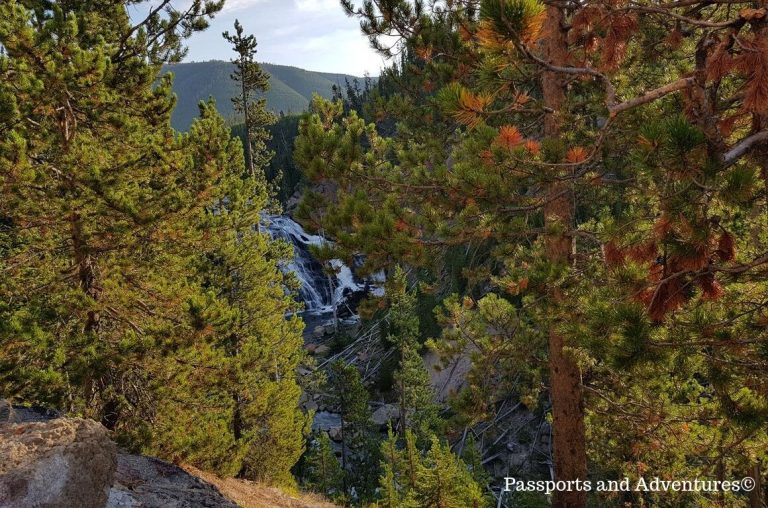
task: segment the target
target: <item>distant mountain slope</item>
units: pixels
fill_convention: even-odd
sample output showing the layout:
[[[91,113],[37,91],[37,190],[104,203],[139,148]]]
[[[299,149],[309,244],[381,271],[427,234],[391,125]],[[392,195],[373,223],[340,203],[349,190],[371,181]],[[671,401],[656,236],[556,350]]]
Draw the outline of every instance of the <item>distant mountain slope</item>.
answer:
[[[231,80],[232,63],[220,61],[178,63],[166,67],[163,72],[172,72],[174,76],[174,90],[178,98],[178,102],[172,118],[173,126],[178,130],[187,130],[192,121],[198,114],[197,104],[211,96],[215,99],[219,110],[225,118],[236,121],[230,98],[238,93],[238,85]],[[267,107],[274,112],[297,113],[305,111],[314,92],[326,97],[331,97],[331,87],[335,84],[344,84],[345,78],[354,79],[354,76],[308,71],[294,67],[270,64],[261,65],[271,76],[271,89],[266,93]]]

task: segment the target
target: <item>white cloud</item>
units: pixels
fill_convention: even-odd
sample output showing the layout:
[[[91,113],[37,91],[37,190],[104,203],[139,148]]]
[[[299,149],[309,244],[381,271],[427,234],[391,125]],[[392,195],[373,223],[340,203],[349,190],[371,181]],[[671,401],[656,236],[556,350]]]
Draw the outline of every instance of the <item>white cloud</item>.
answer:
[[[295,4],[297,9],[304,12],[320,12],[335,9],[341,11],[342,8],[340,4],[339,0],[296,0]]]
[[[222,13],[228,13],[248,8],[264,2],[266,0],[226,0]]]
[[[271,37],[277,37],[275,38],[284,37],[293,34],[299,31],[299,25],[291,25],[293,26],[280,27],[276,28],[268,35]]]
[[[371,49],[366,38],[360,33],[359,20],[348,18],[337,0],[227,0],[225,12],[214,19],[209,30],[196,34],[189,41],[188,61],[225,60],[230,59],[231,49],[221,36],[222,31],[231,30],[235,18],[239,19],[247,33],[255,35],[258,42],[258,52],[257,57],[259,61],[300,67],[308,70],[343,73],[362,76],[365,71],[376,76],[384,65],[380,56]]]
[[[337,29],[331,32],[297,41],[294,45],[298,51],[303,54],[304,65],[306,69],[329,72],[350,73],[360,76],[367,72],[372,75],[378,75],[381,68],[385,65],[382,58],[370,48],[367,39],[360,34],[359,30],[346,28],[347,29]]]

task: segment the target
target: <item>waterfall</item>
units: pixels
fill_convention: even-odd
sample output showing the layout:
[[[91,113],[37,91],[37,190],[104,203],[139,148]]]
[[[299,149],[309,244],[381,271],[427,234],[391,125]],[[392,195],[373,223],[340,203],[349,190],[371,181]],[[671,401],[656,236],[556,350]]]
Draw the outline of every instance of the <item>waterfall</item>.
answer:
[[[330,315],[353,294],[368,291],[368,284],[356,278],[349,267],[339,260],[331,260],[330,263],[337,274],[329,276],[323,269],[321,263],[314,258],[310,252],[310,247],[325,244],[326,240],[320,236],[307,233],[301,226],[289,217],[280,215],[265,215],[262,219],[262,225],[274,239],[282,239],[290,243],[294,249],[294,259],[284,266],[285,270],[294,272],[301,283],[299,297],[305,304],[306,313],[317,315]]]

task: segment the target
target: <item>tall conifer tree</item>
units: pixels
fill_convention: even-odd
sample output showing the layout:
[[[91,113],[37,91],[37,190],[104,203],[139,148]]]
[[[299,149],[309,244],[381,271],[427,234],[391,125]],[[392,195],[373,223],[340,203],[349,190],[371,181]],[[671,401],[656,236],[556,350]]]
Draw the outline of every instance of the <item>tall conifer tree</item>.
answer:
[[[484,242],[493,249],[485,278],[501,297],[517,303],[523,320],[547,331],[546,369],[554,426],[554,473],[559,481],[587,478],[587,435],[583,417],[590,406],[583,385],[604,351],[578,329],[588,321],[575,304],[585,293],[600,294],[594,280],[606,276],[596,262],[612,263],[615,277],[630,277],[634,289],[624,296],[621,317],[628,335],[638,331],[640,340],[622,354],[652,361],[659,347],[669,347],[688,359],[686,344],[651,339],[674,328],[671,313],[697,307],[696,287],[708,302],[720,300],[729,273],[761,280],[766,250],[753,229],[750,256],[737,262],[730,227],[743,227],[741,211],[724,207],[718,193],[739,188],[748,194],[750,175],[762,170],[766,133],[764,125],[765,93],[762,84],[765,11],[745,3],[739,12],[706,2],[682,2],[659,6],[589,2],[574,6],[527,0],[489,0],[432,7],[422,2],[343,2],[349,14],[358,16],[375,49],[391,53],[382,36],[399,35],[399,50],[406,54],[399,95],[379,112],[398,116],[398,135],[386,140],[352,113],[342,121],[334,120],[334,108],[323,106],[304,124],[296,152],[311,178],[335,180],[341,184],[333,202],[312,195],[313,216],[340,244],[367,252],[371,270],[396,260],[430,265],[441,246]],[[751,346],[703,341],[718,352],[686,375],[718,386],[728,377],[734,384],[719,387],[714,410],[728,421],[728,433],[742,428],[735,388],[746,390],[743,410],[759,420],[765,402],[761,384],[752,377],[763,360]],[[634,239],[627,226],[659,214],[656,238]],[[644,166],[667,149],[674,174],[650,171],[658,180],[650,185]],[[585,506],[585,492],[555,492],[554,506]],[[324,167],[314,164],[313,145],[334,148]],[[641,129],[644,120],[662,115],[670,117],[664,125]],[[643,276],[618,266],[647,263]],[[733,285],[735,302],[757,311]],[[735,432],[758,446],[760,434]],[[721,319],[705,330],[721,330],[728,319]],[[682,106],[684,118],[669,114]],[[747,343],[763,344],[759,334]],[[627,372],[611,371],[614,380]],[[326,220],[317,220],[323,206]]]
[[[372,499],[378,476],[378,443],[369,405],[369,394],[355,365],[347,365],[338,359],[330,368],[328,383],[332,406],[341,416],[342,467],[344,471],[343,483],[345,495],[352,495],[353,490],[358,500],[368,501]]]
[[[326,432],[321,432],[312,442],[305,457],[305,486],[310,489],[332,498],[341,498],[345,496],[343,489],[343,479],[344,473],[336,456],[330,439]]]
[[[190,337],[191,328],[182,320],[171,334],[171,319],[181,317],[180,303],[193,294],[184,274],[201,238],[194,222],[226,160],[215,141],[199,144],[206,149],[196,159],[185,153],[191,140],[176,137],[168,122],[173,103],[170,76],[157,80],[159,68],[153,61],[182,54],[181,37],[206,26],[206,19],[220,8],[220,3],[195,1],[186,15],[171,9],[164,18],[157,11],[135,25],[131,25],[124,2],[6,2],[0,5],[0,40],[5,52],[0,58],[2,110],[0,152],[0,186],[2,190],[3,242],[2,335],[3,392],[26,401],[54,406],[94,417],[110,428],[127,429],[133,416],[132,431],[139,435],[147,419],[150,358]],[[204,164],[213,159],[223,164]]]
[[[394,377],[394,390],[397,394],[399,407],[400,429],[401,437],[407,429],[412,431],[422,446],[428,444],[440,427],[438,408],[425,364],[420,354],[419,331],[419,319],[416,313],[416,298],[414,293],[408,290],[405,272],[398,265],[387,283],[385,293],[390,305],[388,315],[389,328],[388,341],[396,347],[399,357],[399,365]]]
[[[240,88],[240,94],[232,99],[235,111],[243,116],[246,164],[247,171],[252,176],[256,174],[256,170],[267,164],[273,155],[266,149],[266,144],[269,139],[269,134],[265,127],[274,123],[277,118],[266,109],[266,100],[256,96],[269,90],[269,76],[259,65],[255,59],[257,44],[256,38],[252,35],[244,35],[244,30],[238,19],[234,21],[235,34],[224,32],[223,36],[231,45],[237,56],[232,62],[235,67],[235,72],[231,75],[231,79],[238,83]]]
[[[263,176],[243,177],[243,149],[210,103],[202,106],[200,118],[186,135],[177,135],[169,125],[173,103],[170,74],[159,78],[160,65],[183,56],[182,38],[202,28],[223,3],[195,1],[181,12],[163,2],[137,24],[131,24],[125,2],[5,2],[0,5],[0,160],[0,267],[4,283],[0,288],[0,395],[21,402],[49,406],[102,421],[123,442],[222,472],[277,482],[291,482],[290,470],[302,451],[306,420],[297,407],[300,391],[294,374],[302,354],[301,321],[284,317],[297,306],[284,290],[290,285],[277,266],[291,252],[254,229],[268,198]]]

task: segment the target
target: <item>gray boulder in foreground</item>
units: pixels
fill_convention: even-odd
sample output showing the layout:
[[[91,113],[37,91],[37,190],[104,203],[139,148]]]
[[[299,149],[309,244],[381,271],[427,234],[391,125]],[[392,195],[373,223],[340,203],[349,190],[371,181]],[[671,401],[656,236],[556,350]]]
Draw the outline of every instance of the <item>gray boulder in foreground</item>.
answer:
[[[118,457],[118,465],[114,483],[109,495],[107,508],[239,508],[236,504],[227,499],[212,485],[188,473],[179,467],[152,457],[120,453]]]
[[[108,436],[107,430],[96,421],[63,417],[60,413],[37,407],[14,406],[0,398],[0,508],[237,508],[237,505],[222,495],[216,487],[174,465],[152,457],[131,454],[117,448]]]
[[[76,418],[68,418],[32,423],[0,423],[0,508],[41,508],[102,507],[106,505],[117,464],[117,447],[108,437],[106,429],[97,422]]]

